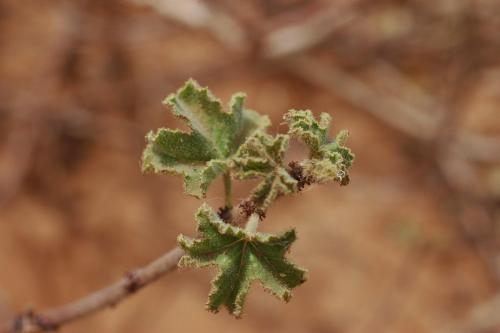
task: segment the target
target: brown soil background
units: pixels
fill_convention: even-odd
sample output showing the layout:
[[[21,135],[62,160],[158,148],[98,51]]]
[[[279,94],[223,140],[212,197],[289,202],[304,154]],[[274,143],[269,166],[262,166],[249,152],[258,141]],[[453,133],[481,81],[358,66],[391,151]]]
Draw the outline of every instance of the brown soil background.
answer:
[[[187,27],[149,7],[126,1],[89,1],[2,0],[0,10],[0,319],[30,307],[41,309],[64,304],[112,282],[131,269],[142,266],[175,245],[177,233],[194,234],[193,215],[201,201],[183,195],[179,177],[145,176],[139,171],[145,132],[158,127],[184,127],[161,107],[160,101],[192,76],[226,102],[235,91],[247,92],[247,106],[273,118],[273,132],[285,131],[280,118],[288,108],[304,108],[333,114],[335,132],[346,127],[350,132],[349,144],[356,155],[349,186],[340,188],[335,184],[310,188],[299,196],[282,199],[273,206],[261,228],[274,233],[295,225],[299,237],[289,257],[311,271],[309,281],[297,289],[290,303],[284,305],[254,284],[243,320],[235,320],[224,311],[216,315],[203,310],[213,270],[182,270],[168,275],[117,307],[61,328],[59,332],[218,332],[232,330],[240,332],[443,332],[466,321],[472,311],[495,295],[499,285],[497,251],[500,186],[498,164],[472,161],[469,169],[450,178],[466,181],[471,171],[478,176],[473,188],[455,186],[438,167],[440,152],[434,150],[444,139],[424,143],[384,122],[335,90],[312,84],[277,61],[259,58],[259,45],[249,41],[247,50],[234,50],[213,37],[209,29]],[[307,52],[317,60],[342,69],[371,86],[392,80],[381,74],[369,76],[376,61],[385,61],[437,99],[449,120],[440,124],[451,137],[466,130],[490,137],[500,134],[500,74],[497,30],[500,7],[496,1],[437,1],[435,8],[423,1],[382,1],[377,4],[359,2],[349,11],[358,17]],[[339,6],[339,11],[347,9],[342,1],[244,1],[239,8],[227,1],[208,2],[218,11],[232,13],[255,38],[271,27],[295,24],[318,13],[325,6]],[[222,205],[221,184],[216,185],[205,200],[214,207]],[[498,323],[485,329],[467,332],[500,332]],[[244,197],[245,184],[237,184],[237,196]],[[399,85],[396,97],[408,93]],[[381,93],[374,106],[389,96]],[[299,144],[292,154],[304,152]]]

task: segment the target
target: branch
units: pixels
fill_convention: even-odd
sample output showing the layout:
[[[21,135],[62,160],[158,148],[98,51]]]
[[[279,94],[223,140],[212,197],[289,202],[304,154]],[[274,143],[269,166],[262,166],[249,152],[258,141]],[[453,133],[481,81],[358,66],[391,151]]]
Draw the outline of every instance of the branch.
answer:
[[[71,303],[39,313],[30,310],[19,314],[14,318],[8,322],[0,324],[0,333],[12,333],[43,332],[54,331],[65,324],[82,318],[109,307],[114,307],[140,289],[148,285],[176,268],[178,262],[184,253],[179,247],[175,247],[145,267],[126,273],[124,277],[115,283]],[[248,218],[247,209],[244,204],[248,200],[242,200],[237,210],[236,216],[246,221]]]
[[[283,63],[289,70],[310,83],[323,87],[328,90],[332,90],[339,94],[350,102],[355,106],[369,112],[394,128],[414,138],[425,141],[433,139],[438,129],[438,123],[431,118],[424,114],[417,108],[407,103],[396,97],[390,96],[385,96],[381,98],[380,93],[374,90],[367,84],[343,69],[325,64],[309,55],[305,54],[294,57]]]
[[[217,39],[223,44],[227,46],[231,49],[242,51],[246,51],[246,39],[245,32],[234,19],[224,13],[214,11],[201,1],[193,0],[176,1],[174,0],[131,0],[132,3],[149,6],[157,12],[162,15],[169,18],[174,21],[194,29],[200,29],[205,28]]]
[[[443,332],[450,333],[466,333],[489,332],[497,332],[500,327],[500,316],[497,315],[500,311],[500,294],[498,294],[489,300],[476,306],[475,307],[472,312],[463,319],[447,328],[443,330]]]
[[[174,270],[177,266],[178,262],[184,251],[177,247],[168,252],[145,267],[133,271],[126,274],[125,277],[111,285],[73,302],[60,307],[48,310],[39,314],[29,311],[19,315],[10,322],[0,326],[0,333],[14,333],[51,331],[56,330],[61,326],[65,324],[90,315],[102,309],[109,307],[114,307],[126,298],[145,286],[155,281],[164,275]]]
[[[461,147],[462,150],[468,158],[477,161],[487,163],[496,163],[500,162],[500,138],[491,136],[492,137],[483,136],[471,133],[464,132],[456,138],[457,142],[457,146]]]
[[[335,32],[341,28],[352,22],[356,15],[353,10],[356,4],[360,2],[359,0],[354,1],[350,0],[330,5],[320,9],[315,15],[306,16],[303,20],[280,28],[275,29],[263,37],[261,41],[262,45],[262,56],[267,59],[280,59],[293,54],[298,54],[306,51],[320,44],[326,40]]]

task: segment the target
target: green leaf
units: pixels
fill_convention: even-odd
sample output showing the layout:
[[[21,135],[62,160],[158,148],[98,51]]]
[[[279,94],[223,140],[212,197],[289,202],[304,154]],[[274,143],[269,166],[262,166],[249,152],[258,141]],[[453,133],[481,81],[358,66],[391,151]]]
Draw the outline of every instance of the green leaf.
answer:
[[[235,178],[241,179],[264,178],[251,195],[252,199],[264,212],[277,197],[297,192],[297,180],[292,177],[283,166],[285,150],[286,152],[289,142],[289,136],[280,134],[274,137],[265,133],[257,132],[251,137],[241,146],[233,160],[235,173]]]
[[[220,174],[226,171],[228,167],[226,160],[216,159],[217,154],[212,147],[202,136],[195,132],[187,133],[176,130],[160,129],[155,133],[151,132],[146,136],[148,144],[143,154],[143,172],[149,172],[169,174],[180,174],[184,176],[185,189],[187,193],[201,198],[207,190],[210,183]]]
[[[330,114],[322,113],[318,122],[310,110],[291,110],[283,116],[289,127],[289,134],[303,141],[310,148],[310,158],[300,163],[303,168],[305,174],[312,177],[315,182],[321,183],[333,180],[339,181],[343,184],[347,183],[349,178],[347,171],[352,164],[354,159],[354,155],[349,148],[344,146],[349,133],[346,130],[340,131],[334,140],[329,139],[328,135],[331,119]]]
[[[269,119],[243,107],[245,95],[241,93],[233,95],[230,102],[228,111],[223,110],[221,103],[207,88],[201,88],[195,80],[188,80],[186,84],[175,93],[170,95],[162,103],[169,106],[174,115],[186,120],[191,129],[189,133],[177,130],[161,129],[155,132],[151,132],[146,136],[147,144],[143,154],[142,165],[143,172],[176,174],[183,175],[186,193],[198,197],[204,197],[211,182],[219,175],[227,171],[230,165],[231,158],[236,152],[241,144],[257,130],[262,130],[270,124]]]
[[[203,267],[213,265],[218,267],[219,272],[213,281],[207,304],[207,309],[213,312],[218,312],[221,306],[225,306],[231,314],[237,317],[241,317],[245,299],[251,284],[254,280],[258,280],[266,290],[286,302],[290,301],[292,289],[306,281],[307,272],[286,260],[285,255],[296,238],[295,230],[290,230],[278,236],[256,232],[250,232],[223,222],[215,212],[205,204],[199,209],[196,218],[201,238],[195,239],[180,235],[178,239],[179,244],[186,253],[179,262],[180,267]]]

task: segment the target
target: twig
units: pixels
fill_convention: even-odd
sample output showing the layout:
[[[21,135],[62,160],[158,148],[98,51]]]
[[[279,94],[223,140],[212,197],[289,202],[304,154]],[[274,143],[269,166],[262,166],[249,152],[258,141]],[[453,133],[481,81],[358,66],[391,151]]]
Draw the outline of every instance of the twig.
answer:
[[[284,27],[278,28],[264,36],[261,41],[262,48],[261,52],[263,57],[271,59],[282,58],[289,55],[303,52],[319,44],[327,39],[333,33],[349,23],[357,16],[352,9],[359,1],[353,1],[341,2],[340,6],[337,2],[332,5],[320,9],[317,14],[307,17],[298,23],[288,25]]]
[[[0,326],[0,333],[12,333],[35,332],[52,331],[67,323],[92,314],[102,309],[109,307],[114,307],[126,298],[145,286],[155,281],[164,275],[172,271],[177,267],[177,263],[184,252],[180,248],[176,247],[146,266],[126,274],[125,277],[111,285],[78,300],[63,306],[45,311],[38,314],[31,311],[21,314],[5,325]]]
[[[468,158],[475,160],[479,162],[492,163],[496,163],[500,162],[500,137],[487,137],[465,132],[460,134],[456,139],[456,146],[461,148],[461,149]]]
[[[196,29],[200,29],[205,28],[217,39],[225,45],[232,49],[245,51],[247,47],[245,33],[236,20],[225,14],[226,13],[212,11],[207,5],[200,1],[192,0],[177,1],[173,0],[131,0],[132,2],[149,6],[155,10],[160,14],[186,26]]]
[[[454,324],[450,327],[442,331],[444,332],[449,333],[467,333],[490,332],[497,332],[500,328],[500,316],[498,315],[500,312],[500,294],[498,294],[486,302],[479,305],[464,319]]]
[[[100,310],[118,305],[123,300],[137,291],[155,281],[164,275],[175,269],[179,260],[185,252],[177,246],[145,267],[126,273],[125,277],[111,285],[73,302],[62,306],[39,313],[34,312],[30,310],[20,314],[9,322],[2,325],[0,323],[0,333],[19,333],[53,331],[65,324],[90,315]],[[250,214],[262,218],[262,213],[254,209],[249,215],[244,204],[249,199],[243,199],[239,205],[235,216],[241,220],[248,220]]]
[[[436,133],[438,124],[426,117],[422,117],[420,111],[411,105],[395,97],[389,96],[380,96],[379,92],[375,91],[367,84],[346,71],[336,67],[327,65],[308,55],[300,55],[289,60],[285,65],[292,72],[311,83],[339,93],[354,105],[361,108],[379,118],[393,127],[411,136],[420,140],[431,140]]]
[[[436,100],[435,96],[416,83],[413,79],[404,73],[398,68],[390,62],[378,59],[367,70],[370,80],[374,85],[379,86],[383,89],[389,91],[392,95],[396,95],[410,103],[412,103],[421,110],[422,116],[420,117],[428,117],[432,122],[435,119],[442,119],[444,111],[442,105]]]
[[[479,136],[469,133],[464,136],[464,132],[450,133],[444,127],[453,126],[445,114],[454,115],[453,110],[446,113],[442,116],[430,116],[411,104],[396,97],[387,95],[381,96],[379,92],[361,80],[342,69],[327,65],[308,55],[301,55],[288,60],[287,66],[290,70],[311,83],[339,93],[354,105],[367,111],[391,126],[416,140],[424,146],[438,148],[431,157],[436,162],[438,170],[443,177],[451,192],[455,194],[464,207],[468,207],[471,201],[477,202],[474,206],[484,212],[488,204],[487,195],[481,188],[481,182],[471,164],[471,155],[467,155],[467,150],[463,150],[457,143],[471,142]],[[498,283],[498,270],[491,251],[494,246],[486,249],[476,236],[469,235],[470,230],[466,230],[460,225],[460,232],[465,236],[465,240],[476,250],[479,257],[484,263],[494,282]],[[459,89],[450,96],[451,100],[456,100],[458,94],[464,94],[463,89]],[[485,149],[492,154],[491,150],[500,149],[496,147],[479,148],[476,143],[476,149]],[[484,154],[492,160],[500,155],[494,156]],[[464,224],[463,218],[459,217],[459,224]],[[488,213],[481,214],[488,220]],[[491,223],[485,220],[484,224],[491,225]]]
[[[358,2],[349,1],[322,8],[317,14],[307,17],[303,21],[274,29],[259,36],[260,57],[268,60],[279,61],[291,71],[310,82],[339,92],[352,103],[382,120],[391,126],[419,141],[432,140],[436,136],[443,113],[438,102],[428,93],[414,84],[389,64],[380,61],[372,70],[386,78],[390,76],[386,83],[392,80],[408,88],[417,101],[415,105],[397,97],[384,95],[383,97],[369,85],[340,68],[325,65],[303,53],[326,40],[334,33],[357,18],[353,9]],[[244,50],[243,44],[252,44],[248,39],[250,32],[245,30],[240,18],[235,19],[238,15],[230,15],[220,10],[213,10],[209,4],[192,0],[183,2],[182,9],[174,0],[130,0],[136,3],[149,5],[163,15],[192,28],[206,28],[220,41],[229,48]],[[453,139],[454,143],[449,149],[463,152],[468,159],[480,162],[493,163],[500,161],[500,138],[490,138],[467,132],[460,132]],[[291,55],[295,55],[288,61],[280,61]],[[431,113],[425,109],[429,107],[433,109]]]

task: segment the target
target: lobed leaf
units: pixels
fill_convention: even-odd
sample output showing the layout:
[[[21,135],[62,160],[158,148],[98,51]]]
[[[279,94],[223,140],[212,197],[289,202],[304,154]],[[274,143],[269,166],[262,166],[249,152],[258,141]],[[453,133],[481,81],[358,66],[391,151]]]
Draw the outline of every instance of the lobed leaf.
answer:
[[[213,312],[218,312],[221,306],[225,306],[232,315],[238,317],[242,315],[245,299],[251,284],[254,280],[258,280],[266,290],[286,302],[290,301],[292,289],[306,281],[306,270],[298,267],[286,260],[285,255],[296,238],[295,230],[290,230],[278,236],[258,232],[252,233],[224,222],[219,217],[210,207],[205,204],[199,209],[196,218],[201,238],[195,239],[180,235],[177,241],[186,253],[179,262],[180,267],[203,267],[213,265],[218,266],[219,272],[213,281],[207,304],[207,309]]]
[[[289,127],[289,134],[303,141],[310,148],[310,158],[300,163],[304,171],[309,176],[313,178],[315,182],[321,183],[333,180],[339,181],[343,184],[347,183],[349,178],[347,171],[352,164],[354,159],[354,155],[349,148],[345,147],[345,143],[348,137],[348,132],[344,130],[338,133],[335,139],[331,140],[328,135],[331,119],[328,114],[322,113],[318,122],[310,110],[291,110],[283,116]]]
[[[320,151],[322,146],[328,143],[328,133],[332,116],[326,113],[321,113],[319,122],[315,120],[311,110],[291,110],[285,114],[284,118],[287,122],[289,126],[289,134],[299,138],[307,144],[311,150],[311,156],[320,156]]]
[[[167,129],[160,129],[156,132],[151,132],[146,136],[147,144],[143,154],[142,163],[143,172],[180,174],[184,176],[185,189],[188,194],[198,197],[204,197],[211,182],[219,175],[227,171],[231,164],[230,160],[240,146],[244,142],[257,131],[265,129],[270,124],[269,119],[243,107],[245,98],[245,94],[239,93],[232,96],[228,111],[223,110],[221,103],[207,88],[202,88],[195,80],[188,80],[184,86],[175,93],[170,95],[164,100],[163,104],[169,106],[174,115],[186,120],[191,129],[190,133]]]
[[[240,179],[263,178],[263,180],[252,193],[252,200],[265,212],[271,203],[279,196],[298,192],[297,180],[291,177],[283,165],[285,151],[287,150],[289,142],[289,136],[281,134],[274,137],[270,135],[260,132],[256,132],[256,134],[250,138],[241,146],[233,160],[235,171],[235,177]]]

